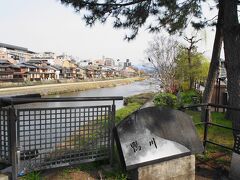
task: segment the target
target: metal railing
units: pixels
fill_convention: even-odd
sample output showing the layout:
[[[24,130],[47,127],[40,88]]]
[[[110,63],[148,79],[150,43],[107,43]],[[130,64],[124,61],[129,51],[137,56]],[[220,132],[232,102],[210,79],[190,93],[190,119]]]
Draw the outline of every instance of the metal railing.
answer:
[[[1,109],[0,112],[0,158],[2,162],[7,163],[9,162],[9,153],[10,149],[9,144],[8,131],[9,133],[8,119],[9,113],[8,109]]]
[[[231,147],[225,146],[224,144],[220,144],[216,142],[209,140],[208,135],[210,126],[211,127],[217,127],[221,128],[226,129],[240,133],[240,129],[236,129],[231,127],[229,127],[219,124],[211,122],[210,119],[211,108],[219,109],[219,108],[236,111],[240,111],[240,108],[232,107],[224,105],[218,105],[210,103],[206,104],[199,104],[186,106],[180,109],[184,110],[187,109],[195,108],[199,107],[204,108],[205,112],[205,114],[204,121],[200,123],[194,124],[197,125],[202,125],[204,126],[203,141],[204,149],[206,149],[206,145],[209,144],[210,144],[223,148],[233,151],[234,151],[234,147],[233,146]]]
[[[23,98],[1,98],[1,104],[6,106],[0,109],[0,161],[11,164],[12,166],[12,179],[17,179],[18,173],[26,171],[28,172],[33,171],[59,167],[105,159],[109,160],[111,164],[113,163],[114,141],[112,130],[115,125],[115,101],[124,99],[121,97],[82,97],[60,98]],[[111,105],[105,105],[70,107],[58,107],[24,108],[14,105],[30,103],[63,102],[76,102],[79,101],[111,101]]]

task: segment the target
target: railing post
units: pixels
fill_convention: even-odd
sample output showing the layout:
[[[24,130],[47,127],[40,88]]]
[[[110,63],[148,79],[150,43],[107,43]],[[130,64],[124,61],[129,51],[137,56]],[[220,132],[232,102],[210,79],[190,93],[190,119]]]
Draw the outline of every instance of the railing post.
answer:
[[[110,133],[111,143],[110,148],[111,146],[110,155],[110,164],[113,168],[114,161],[113,163],[114,159],[114,139],[113,130],[115,126],[115,113],[116,109],[115,100],[113,100],[112,108],[112,112],[111,115],[112,113],[111,122]]]
[[[10,160],[12,167],[12,175],[11,179],[14,180],[18,179],[17,178],[18,170],[17,153],[17,145],[16,128],[16,119],[15,110],[12,106],[10,109],[9,107],[8,124],[8,129],[9,147],[9,154]]]
[[[203,141],[204,151],[206,150],[206,145],[208,137],[208,126],[209,120],[210,116],[209,118],[210,114],[210,109],[208,105],[207,108],[205,110],[204,127],[204,137]]]

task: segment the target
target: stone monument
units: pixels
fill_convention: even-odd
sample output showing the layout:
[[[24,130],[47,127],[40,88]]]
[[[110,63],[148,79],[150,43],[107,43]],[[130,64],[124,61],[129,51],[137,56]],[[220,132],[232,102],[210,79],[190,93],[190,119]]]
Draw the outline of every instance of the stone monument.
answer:
[[[191,118],[186,114],[180,111],[158,107],[148,107],[136,111],[119,123],[114,130],[115,137],[122,165],[127,170],[132,170],[137,171],[137,179],[149,179],[147,180],[156,179],[195,179],[195,158],[194,153],[198,153],[203,151],[203,147],[201,142],[197,135],[196,130]]]

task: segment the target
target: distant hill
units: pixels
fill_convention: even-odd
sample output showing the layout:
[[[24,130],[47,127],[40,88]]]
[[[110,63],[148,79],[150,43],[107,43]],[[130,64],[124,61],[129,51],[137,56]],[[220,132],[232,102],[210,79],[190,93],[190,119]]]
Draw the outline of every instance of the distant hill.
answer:
[[[154,68],[148,65],[134,65],[134,67],[145,72],[150,73],[154,72]]]

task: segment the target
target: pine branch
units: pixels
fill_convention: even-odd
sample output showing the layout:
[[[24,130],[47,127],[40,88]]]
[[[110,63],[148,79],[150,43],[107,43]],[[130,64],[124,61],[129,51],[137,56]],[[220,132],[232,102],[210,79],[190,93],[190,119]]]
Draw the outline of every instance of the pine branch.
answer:
[[[94,2],[82,1],[78,3],[81,4],[83,6],[89,5],[92,6],[110,6],[115,7],[113,6],[120,7],[128,6],[132,5],[147,1],[150,1],[148,0],[136,0],[126,3],[107,3],[109,2],[101,3]],[[61,0],[62,3],[69,3],[69,0]]]

